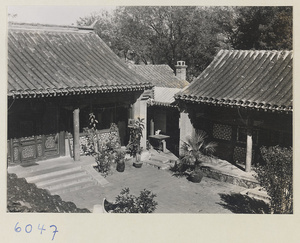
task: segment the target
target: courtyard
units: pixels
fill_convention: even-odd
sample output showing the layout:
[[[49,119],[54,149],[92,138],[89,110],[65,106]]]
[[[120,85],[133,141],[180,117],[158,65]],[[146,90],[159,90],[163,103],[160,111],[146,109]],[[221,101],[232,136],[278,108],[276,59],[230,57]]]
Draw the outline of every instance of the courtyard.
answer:
[[[51,192],[52,195],[59,195],[63,201],[72,202],[79,208],[85,208],[92,212],[95,205],[101,205],[105,197],[110,202],[114,202],[116,198],[124,188],[130,188],[130,193],[137,196],[143,189],[147,189],[157,196],[154,199],[158,204],[154,213],[209,213],[218,214],[241,213],[260,213],[262,212],[248,210],[251,205],[260,202],[240,194],[247,188],[206,177],[204,177],[200,183],[194,183],[189,181],[184,177],[177,177],[168,169],[162,169],[146,163],[140,168],[133,168],[131,158],[125,161],[126,164],[125,171],[121,173],[115,170],[115,165],[112,165],[111,173],[104,178],[100,173],[93,169],[94,163],[93,157],[89,156],[82,156],[80,162],[74,162],[71,158],[67,157],[59,158],[46,161],[42,161],[27,167],[17,166],[8,168],[8,172],[17,174],[19,177],[26,177],[28,182],[36,182],[37,186],[43,188],[49,188],[58,189]],[[88,174],[95,183],[90,185],[86,182],[75,189],[60,189],[56,186],[62,186],[69,181],[68,179],[59,168],[74,168],[78,166]],[[242,208],[240,211],[237,207],[239,203]],[[80,179],[73,178],[75,181]]]

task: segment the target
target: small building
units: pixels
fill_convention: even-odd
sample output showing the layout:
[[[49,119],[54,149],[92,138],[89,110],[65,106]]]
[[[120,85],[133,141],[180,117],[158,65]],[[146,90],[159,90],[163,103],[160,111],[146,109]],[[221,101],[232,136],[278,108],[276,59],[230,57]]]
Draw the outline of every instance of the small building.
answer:
[[[218,142],[217,156],[235,164],[244,166],[246,171],[250,171],[252,165],[259,161],[260,157],[259,148],[264,145],[269,146],[277,145],[286,146],[292,146],[292,137],[293,126],[292,122],[293,104],[292,88],[293,84],[293,51],[261,51],[239,50],[221,50],[207,68],[184,90],[176,95],[176,100],[185,115],[185,119],[181,129],[180,139],[185,140],[186,136],[201,130],[206,131],[210,139]]]
[[[180,131],[179,124],[180,113],[176,104],[175,103],[174,95],[180,91],[190,83],[186,79],[186,66],[184,61],[178,61],[176,67],[176,76],[170,66],[164,64],[160,65],[130,65],[130,67],[154,85],[153,89],[144,93],[144,97],[148,98],[147,105],[148,103],[147,114],[147,139],[150,135],[154,135],[155,131],[159,130],[161,135],[162,134],[170,136],[167,140],[167,148],[175,154],[178,154],[179,144],[179,135]]]
[[[70,151],[75,160],[80,160],[80,135],[85,127],[89,126],[89,113],[94,113],[99,122],[97,129],[107,131],[112,123],[118,125],[122,146],[128,141],[128,133],[127,124],[129,118],[146,117],[145,110],[139,107],[146,107],[146,102],[140,98],[143,92],[153,86],[150,82],[135,73],[96,35],[91,27],[60,26],[31,24],[10,23],[8,27],[8,88],[7,92],[8,106],[8,163],[14,164],[19,163],[27,163],[67,155]],[[73,145],[67,141],[73,139]]]

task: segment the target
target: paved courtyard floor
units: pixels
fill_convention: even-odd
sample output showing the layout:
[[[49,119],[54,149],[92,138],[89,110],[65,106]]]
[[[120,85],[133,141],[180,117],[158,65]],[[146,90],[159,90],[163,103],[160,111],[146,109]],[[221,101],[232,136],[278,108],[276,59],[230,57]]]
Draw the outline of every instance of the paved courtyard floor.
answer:
[[[136,168],[132,166],[130,161],[126,161],[126,167],[124,172],[120,173],[113,168],[112,173],[105,178],[109,183],[103,186],[99,185],[76,191],[65,193],[60,195],[63,200],[74,202],[78,208],[87,208],[92,211],[95,204],[102,204],[103,198],[105,198],[112,203],[124,187],[130,188],[130,193],[138,196],[141,190],[146,189],[157,195],[155,199],[158,203],[155,213],[214,213],[219,214],[232,213],[221,205],[222,202],[219,194],[223,194],[238,193],[246,189],[245,188],[215,180],[210,178],[204,177],[200,183],[194,183],[190,182],[184,177],[179,178],[173,176],[171,172],[167,170],[160,170],[150,165],[143,164],[142,168]]]

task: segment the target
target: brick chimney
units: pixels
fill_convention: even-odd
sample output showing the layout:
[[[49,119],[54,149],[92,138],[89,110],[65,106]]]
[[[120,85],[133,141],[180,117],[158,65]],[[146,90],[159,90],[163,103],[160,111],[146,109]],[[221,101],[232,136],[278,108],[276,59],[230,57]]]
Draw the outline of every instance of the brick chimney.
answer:
[[[176,76],[181,80],[186,80],[186,70],[187,66],[185,65],[185,61],[177,61],[177,65],[175,65],[176,69]]]

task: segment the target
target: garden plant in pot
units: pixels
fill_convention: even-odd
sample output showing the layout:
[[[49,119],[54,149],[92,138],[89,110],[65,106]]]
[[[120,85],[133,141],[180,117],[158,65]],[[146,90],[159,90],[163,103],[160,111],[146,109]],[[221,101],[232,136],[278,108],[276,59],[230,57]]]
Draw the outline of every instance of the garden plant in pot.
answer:
[[[214,152],[215,152],[215,148],[217,144],[214,142],[206,142],[207,136],[204,131],[200,131],[192,137],[187,138],[186,142],[184,142],[181,148],[181,152],[182,154],[180,162],[181,164],[181,168],[185,168],[185,174],[187,174],[187,179],[193,182],[200,183],[203,177],[203,173],[201,169],[201,165],[205,159],[211,157]]]
[[[125,168],[125,152],[118,150],[116,153],[116,161],[117,165],[116,166],[116,170],[119,172],[124,172]]]
[[[144,128],[144,123],[143,119],[138,118],[130,128],[130,136],[129,143],[127,146],[127,150],[129,153],[133,158],[133,166],[137,168],[139,168],[142,166],[142,162],[140,160],[142,149],[142,148],[140,145],[141,138],[142,136],[142,132]]]

